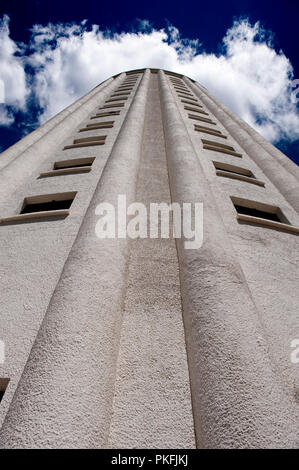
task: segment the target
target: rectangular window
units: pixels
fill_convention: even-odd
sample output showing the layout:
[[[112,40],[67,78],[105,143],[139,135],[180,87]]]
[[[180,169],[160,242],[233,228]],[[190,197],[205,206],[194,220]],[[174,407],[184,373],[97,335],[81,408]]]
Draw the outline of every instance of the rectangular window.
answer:
[[[23,205],[20,214],[26,214],[40,212],[57,211],[70,208],[76,195],[76,192],[70,192],[68,193],[60,193],[43,195],[30,197],[25,197]]]
[[[184,109],[188,111],[196,112],[204,115],[209,116],[208,112],[207,114],[203,109],[197,109],[193,107],[189,106],[184,106]],[[201,108],[202,108],[202,106],[198,104],[197,106]],[[193,103],[190,104],[194,105]]]
[[[190,91],[185,87],[177,85],[174,85],[174,89],[178,91],[181,91],[190,93]]]
[[[82,128],[78,131],[81,132],[89,131],[93,130],[102,129],[113,128],[114,122],[115,121],[105,121],[107,122],[102,122],[89,124],[84,128]]]
[[[96,115],[91,117],[90,119],[94,119],[104,117],[106,117],[120,115],[120,111],[118,110],[114,111],[110,111],[101,113],[97,113]]]
[[[191,101],[197,102],[197,99],[193,98],[192,95],[188,95],[180,93],[180,94],[177,95],[182,98],[187,98],[189,100],[193,100]]]
[[[105,101],[106,103],[113,102],[121,100],[126,100],[129,98],[125,96],[120,96],[122,97],[114,98],[110,98],[110,99]]]
[[[40,173],[40,178],[57,176],[64,175],[82,173],[87,173],[91,171],[91,167],[96,157],[90,157],[92,158],[86,157],[88,158],[80,158],[74,159],[55,162],[53,170],[46,172]]]
[[[217,170],[221,170],[233,173],[240,175],[246,176],[248,177],[255,178],[255,177],[251,171],[251,170],[236,166],[220,162],[214,161],[212,162]]]
[[[251,183],[260,186],[265,186],[265,183],[255,178],[254,174],[248,169],[225,163],[213,161],[214,166],[216,170],[216,175],[228,178],[235,179]]]
[[[220,143],[213,141],[202,139],[203,147],[205,149],[209,150],[223,153],[235,156],[240,158],[243,156],[241,154],[236,152],[234,148],[231,146]]]
[[[107,109],[117,107],[124,107],[124,103],[119,103],[115,104],[117,103],[113,104],[114,103],[110,104],[108,106],[108,104],[103,106],[99,108],[100,110],[105,109]]]
[[[87,157],[85,158],[80,158],[67,160],[55,162],[54,166],[54,170],[62,169],[75,168],[81,167],[92,166],[93,163],[95,159],[95,157]]]
[[[268,220],[285,224],[291,224],[288,220],[284,215],[279,207],[250,200],[236,197],[231,197],[231,199],[237,212],[241,217],[237,217],[241,220],[244,220],[242,216],[248,216],[257,219],[261,219]],[[246,217],[245,220],[250,220]]]
[[[211,119],[202,117],[203,116],[199,116],[192,114],[188,114],[188,117],[191,119],[207,123],[214,125],[216,125],[216,122],[212,121]]]
[[[65,146],[63,150],[70,149],[84,147],[89,146],[104,145],[105,143],[106,136],[93,136],[89,137],[76,139],[73,142],[73,144]]]
[[[120,93],[115,93],[112,95],[111,96],[111,97],[124,96],[124,95],[129,96],[130,94],[130,92],[124,92]]]
[[[188,99],[188,100],[186,99],[182,99],[181,102],[186,104],[190,104],[190,105],[202,108],[203,107],[199,104],[193,102]],[[196,99],[195,101],[197,101]]]
[[[195,124],[194,123],[194,127],[196,131],[212,135],[226,139],[227,137],[220,131],[216,129],[214,129],[207,127]]]
[[[8,378],[0,378],[0,404],[3,398],[9,383],[10,379]]]

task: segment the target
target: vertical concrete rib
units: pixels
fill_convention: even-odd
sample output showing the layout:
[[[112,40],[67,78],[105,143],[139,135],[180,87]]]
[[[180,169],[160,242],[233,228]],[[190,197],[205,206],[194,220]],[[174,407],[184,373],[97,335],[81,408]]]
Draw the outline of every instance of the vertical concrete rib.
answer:
[[[68,116],[83,105],[87,101],[94,95],[104,90],[107,86],[113,82],[113,78],[109,78],[101,84],[96,87],[72,104],[66,108],[42,125],[0,154],[0,169],[11,163],[16,158],[22,155],[27,149],[33,145],[63,121]],[[54,140],[54,145],[58,143]]]
[[[122,328],[113,411],[109,441],[109,448],[195,448],[194,430],[184,332],[182,318],[178,262],[174,238],[140,238],[131,240],[128,285],[125,302],[124,320]],[[158,74],[151,74],[146,111],[141,162],[138,179],[137,200],[145,205],[149,216],[151,203],[170,203],[169,187],[159,93]]]
[[[211,111],[245,151],[252,160],[257,164],[285,198],[299,214],[299,200],[298,181],[294,174],[299,170],[291,170],[293,164],[288,164],[288,167],[283,166],[280,161],[272,156],[264,146],[250,135],[244,123],[230,111],[228,112],[221,103],[217,102],[210,97],[207,91],[193,84],[191,80],[185,77],[184,79],[192,90],[202,101],[207,107]],[[285,157],[285,162],[288,160]]]
[[[200,448],[247,448],[296,447],[298,443],[297,415],[294,400],[286,394],[281,378],[273,368],[264,339],[258,311],[252,298],[239,263],[235,256],[212,193],[201,166],[199,157],[183,124],[180,113],[164,74],[160,70],[162,108],[170,184],[172,200],[180,203],[189,202],[204,202],[204,245],[199,250],[185,250],[184,239],[177,239],[184,318],[197,444]]]
[[[94,212],[98,204],[105,201],[117,205],[118,194],[126,194],[128,203],[134,202],[141,149],[149,73],[148,69],[144,74],[91,202],[65,265],[60,279],[54,292],[46,315],[37,337],[0,433],[1,448],[39,448],[100,448],[106,446],[110,422],[122,315],[124,291],[126,287],[128,244],[127,239],[97,239],[95,232],[97,218]]]
[[[76,130],[79,125],[86,117],[90,113],[111,93],[123,79],[124,74],[122,74],[104,87],[94,90],[89,94],[82,98],[83,102],[78,102],[74,104],[74,108],[68,108],[62,112],[62,116],[58,115],[56,124],[49,130],[37,140],[35,140],[38,133],[32,135],[32,144],[19,152],[14,156],[13,160],[4,167],[0,172],[0,204],[4,201],[8,194],[14,191],[16,187],[33,173],[38,166],[54,152],[62,144],[66,137]],[[30,133],[26,144],[30,141]],[[13,147],[11,151],[9,148],[7,152],[14,151]],[[0,162],[2,157],[0,155]]]

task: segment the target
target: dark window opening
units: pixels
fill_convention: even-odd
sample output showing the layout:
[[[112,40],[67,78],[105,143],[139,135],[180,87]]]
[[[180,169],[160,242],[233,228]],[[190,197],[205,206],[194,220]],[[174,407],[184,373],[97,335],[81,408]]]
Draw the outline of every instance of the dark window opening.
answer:
[[[239,175],[248,177],[255,178],[255,177],[251,171],[247,169],[239,167],[235,167],[231,165],[226,165],[219,162],[213,162],[214,165],[217,170],[221,170],[227,172]]]
[[[62,169],[77,168],[89,166],[92,166],[93,163],[95,158],[89,158],[83,159],[84,158],[80,159],[69,160],[57,162],[54,165],[54,170]]]
[[[241,214],[249,215],[254,217],[266,219],[271,220],[278,222],[282,222],[282,221],[277,214],[278,213],[272,213],[258,209],[254,208],[247,207],[240,205],[235,204],[235,207],[238,213]]]
[[[36,212],[48,211],[66,209],[70,208],[71,205],[73,201],[72,199],[70,200],[64,200],[58,201],[52,200],[52,201],[33,204],[29,204],[25,205],[25,206],[21,212],[21,214]]]
[[[21,210],[20,214],[25,214],[37,212],[52,211],[58,210],[69,209],[71,206],[75,197],[76,193],[72,192],[73,193],[63,193],[50,195],[36,196],[25,198],[22,210]]]
[[[0,378],[0,404],[3,398],[8,385],[10,379],[6,378]]]

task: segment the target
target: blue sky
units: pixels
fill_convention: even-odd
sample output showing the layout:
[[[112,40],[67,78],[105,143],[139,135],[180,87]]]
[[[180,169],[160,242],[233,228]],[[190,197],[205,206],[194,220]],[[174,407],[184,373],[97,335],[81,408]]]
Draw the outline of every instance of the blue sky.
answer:
[[[5,84],[5,103],[0,104],[0,150],[4,150],[30,131],[72,102],[105,78],[124,69],[152,66],[172,69],[190,76],[199,81],[226,104],[299,164],[299,106],[293,93],[292,80],[299,78],[298,34],[299,4],[298,0],[271,1],[265,0],[187,1],[132,1],[120,2],[36,0],[0,0],[0,78]]]

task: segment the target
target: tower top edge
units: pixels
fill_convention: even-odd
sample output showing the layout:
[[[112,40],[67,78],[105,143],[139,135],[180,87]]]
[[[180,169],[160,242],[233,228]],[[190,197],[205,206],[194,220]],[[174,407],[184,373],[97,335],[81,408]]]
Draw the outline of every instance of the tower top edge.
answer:
[[[153,73],[156,73],[161,70],[162,71],[170,75],[171,75],[182,78],[185,77],[195,83],[196,81],[193,79],[183,74],[178,73],[171,70],[157,68],[145,67],[147,68],[139,69],[134,69],[122,71],[121,72],[114,75],[110,78],[115,78],[123,73],[128,74],[128,75],[138,73],[142,73],[148,69],[149,70]]]

